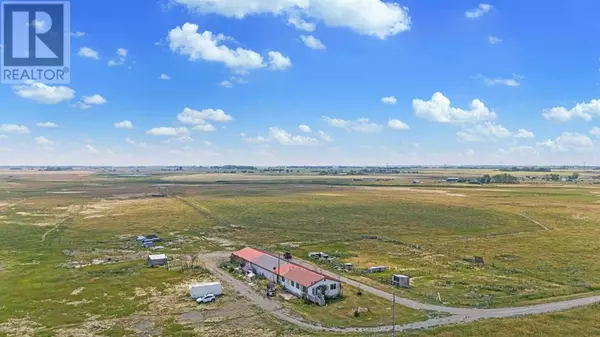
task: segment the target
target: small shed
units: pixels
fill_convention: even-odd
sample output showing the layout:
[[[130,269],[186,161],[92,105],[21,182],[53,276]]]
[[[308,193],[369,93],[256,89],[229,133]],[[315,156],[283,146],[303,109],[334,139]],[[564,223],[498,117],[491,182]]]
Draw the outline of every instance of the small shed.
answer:
[[[369,273],[383,272],[387,270],[387,267],[385,266],[372,266],[374,267],[369,267],[368,270]]]
[[[155,255],[149,255],[147,260],[148,264],[149,267],[166,265],[167,263],[167,256],[164,254],[157,254]]]
[[[393,274],[395,275],[392,275],[392,285],[395,286],[403,288],[409,288],[410,282],[410,277],[406,275],[397,274]]]

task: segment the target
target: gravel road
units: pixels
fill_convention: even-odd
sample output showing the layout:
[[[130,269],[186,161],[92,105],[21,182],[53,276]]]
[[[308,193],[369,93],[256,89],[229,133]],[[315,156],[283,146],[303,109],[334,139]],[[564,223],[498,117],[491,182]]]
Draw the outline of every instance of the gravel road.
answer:
[[[396,331],[402,331],[426,328],[431,328],[444,325],[466,323],[489,318],[503,318],[565,310],[600,302],[600,296],[596,296],[556,302],[520,307],[499,308],[491,309],[455,308],[450,307],[427,304],[396,296],[396,302],[401,305],[419,310],[431,310],[449,313],[451,316],[394,326]],[[230,252],[217,252],[199,256],[201,260],[205,262],[206,268],[219,278],[228,283],[241,294],[249,299],[262,309],[285,321],[307,330],[346,333],[368,333],[387,332],[392,330],[393,326],[362,327],[348,328],[327,327],[307,322],[295,317],[275,300],[271,300],[259,294],[243,282],[235,278],[217,266],[229,257]],[[392,301],[392,294],[349,279],[337,274],[317,267],[305,261],[295,259],[294,262],[303,266],[320,272],[328,276],[355,287],[359,287],[363,291]]]

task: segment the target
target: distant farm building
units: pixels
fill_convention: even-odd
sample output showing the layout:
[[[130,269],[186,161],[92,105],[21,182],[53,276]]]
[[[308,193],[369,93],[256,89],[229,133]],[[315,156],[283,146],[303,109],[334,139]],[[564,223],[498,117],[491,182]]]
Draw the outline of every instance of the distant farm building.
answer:
[[[328,259],[329,257],[330,256],[326,253],[322,252],[310,252],[309,254],[308,252],[308,257],[314,259]]]
[[[385,266],[372,266],[374,267],[370,267],[366,270],[370,273],[374,273],[383,272],[387,270],[387,267]]]
[[[409,276],[405,275],[398,274],[394,274],[393,276],[392,274],[392,285],[395,286],[403,288],[409,288],[410,283],[410,279]]]
[[[459,182],[460,180],[460,178],[456,177],[448,177],[446,180],[446,182]]]
[[[303,298],[320,305],[325,305],[325,299],[338,297],[340,295],[341,285],[339,281],[331,278],[323,274],[315,272],[266,252],[252,248],[245,248],[232,254],[232,259],[245,265],[243,269],[251,268],[254,273],[280,285],[288,292],[298,297]]]
[[[155,255],[149,255],[147,261],[149,267],[160,266],[166,265],[167,263],[167,256],[164,254],[157,254]]]

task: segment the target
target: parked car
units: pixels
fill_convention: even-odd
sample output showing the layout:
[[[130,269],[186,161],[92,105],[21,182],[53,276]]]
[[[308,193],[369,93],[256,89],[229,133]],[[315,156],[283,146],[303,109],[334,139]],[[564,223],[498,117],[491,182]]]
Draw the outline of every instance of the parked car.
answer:
[[[195,301],[200,304],[204,303],[208,303],[213,302],[217,299],[216,298],[214,294],[208,294],[202,297],[200,297]]]

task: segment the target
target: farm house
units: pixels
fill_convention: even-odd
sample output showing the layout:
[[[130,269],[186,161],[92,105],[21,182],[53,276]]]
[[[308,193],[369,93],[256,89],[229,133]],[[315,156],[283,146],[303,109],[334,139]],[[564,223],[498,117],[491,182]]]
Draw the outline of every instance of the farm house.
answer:
[[[326,275],[312,271],[294,263],[289,262],[269,253],[252,248],[245,248],[232,254],[233,259],[240,263],[244,263],[250,265],[255,274],[275,282],[279,279],[279,284],[288,292],[298,297],[305,298],[310,301],[324,306],[326,298],[334,298],[340,295],[341,289],[341,285],[339,281],[328,277]]]

